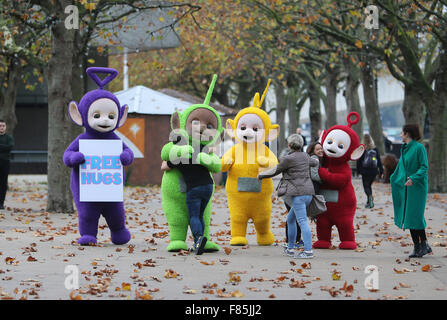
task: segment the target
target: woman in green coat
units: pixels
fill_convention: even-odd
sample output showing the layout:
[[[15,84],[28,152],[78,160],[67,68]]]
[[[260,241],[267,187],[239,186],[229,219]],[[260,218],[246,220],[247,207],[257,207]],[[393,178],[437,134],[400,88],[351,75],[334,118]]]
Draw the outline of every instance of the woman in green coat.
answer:
[[[400,159],[396,169],[390,178],[394,210],[394,220],[397,227],[404,229],[409,229],[414,243],[414,252],[408,257],[421,257],[433,251],[428,244],[425,232],[426,224],[424,217],[425,208],[428,190],[428,165],[427,156],[425,148],[422,144],[417,142],[421,137],[419,126],[414,124],[403,125],[401,136],[403,143]]]

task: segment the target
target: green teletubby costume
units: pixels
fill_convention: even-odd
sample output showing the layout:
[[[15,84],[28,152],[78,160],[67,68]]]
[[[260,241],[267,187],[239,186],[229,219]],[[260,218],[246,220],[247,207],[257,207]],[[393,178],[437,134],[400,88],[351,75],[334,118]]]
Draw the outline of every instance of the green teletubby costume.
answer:
[[[194,150],[192,145],[200,145],[211,146],[216,143],[224,130],[221,124],[221,119],[216,110],[209,105],[214,86],[218,75],[214,75],[210,86],[203,104],[196,104],[189,107],[181,113],[176,111],[171,118],[171,129],[182,137],[189,144],[181,145],[170,142],[163,147],[161,153],[162,160],[167,161],[177,161],[181,158],[190,158]],[[189,220],[188,209],[186,203],[186,191],[183,189],[184,185],[183,177],[178,169],[174,168],[163,173],[161,188],[162,196],[162,207],[167,219],[170,231],[170,243],[167,248],[167,251],[189,250],[186,241]],[[194,111],[196,114],[201,112],[210,115],[210,111],[214,114],[217,120],[217,129],[213,138],[207,141],[198,141],[189,135],[187,131],[188,116]],[[207,168],[212,178],[211,172],[214,173],[220,172],[221,168],[221,161],[216,154],[200,152],[197,157],[197,162]],[[204,235],[208,240],[205,246],[207,252],[220,250],[219,246],[209,240],[212,199],[214,192],[214,182],[213,185],[213,193],[207,205],[203,215],[204,223]]]

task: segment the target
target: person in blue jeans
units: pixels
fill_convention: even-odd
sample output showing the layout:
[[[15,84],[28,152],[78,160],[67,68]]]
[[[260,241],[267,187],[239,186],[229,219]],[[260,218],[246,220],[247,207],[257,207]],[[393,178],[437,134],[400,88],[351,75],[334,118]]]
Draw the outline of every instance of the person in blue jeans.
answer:
[[[197,249],[197,254],[201,254],[197,248],[204,247],[207,240],[203,235],[205,226],[203,217],[205,209],[212,195],[213,191],[213,184],[205,184],[194,187],[190,189],[186,192],[186,202],[188,210],[189,216],[189,221],[191,232],[192,232]]]
[[[194,151],[192,156],[190,159],[186,159],[178,164],[173,164],[171,161],[163,162],[162,166],[162,170],[169,170],[176,167],[181,173],[183,177],[183,181],[186,188],[186,204],[188,209],[190,229],[194,239],[194,246],[190,249],[200,256],[204,251],[207,239],[204,235],[205,224],[203,218],[205,209],[211,198],[213,193],[213,180],[208,169],[204,166],[194,162],[191,160],[196,158],[198,153],[203,151],[204,146],[200,146],[200,150]]]
[[[312,235],[310,227],[308,221],[307,216],[307,212],[306,208],[312,200],[312,195],[301,195],[292,197],[292,207],[288,214],[287,218],[288,232],[288,239],[293,239],[294,235],[296,237],[297,232],[296,221],[301,229],[301,234],[304,244],[304,256],[302,253],[299,258],[313,258],[312,241]],[[294,249],[295,244],[293,240],[288,242],[288,247],[285,252],[286,254],[290,255],[290,249]]]
[[[284,251],[286,255],[302,259],[314,258],[312,247],[312,233],[308,221],[306,208],[310,203],[315,193],[313,184],[310,175],[310,167],[317,167],[320,162],[316,159],[312,158],[306,153],[302,151],[303,143],[303,138],[297,134],[293,134],[287,138],[290,153],[281,159],[279,163],[275,168],[262,172],[258,175],[258,179],[270,178],[282,173],[282,178],[277,188],[278,196],[283,196],[291,205],[291,209],[287,217],[288,237],[288,245]],[[304,250],[295,254],[295,242],[297,231],[296,221],[298,222],[304,244]]]

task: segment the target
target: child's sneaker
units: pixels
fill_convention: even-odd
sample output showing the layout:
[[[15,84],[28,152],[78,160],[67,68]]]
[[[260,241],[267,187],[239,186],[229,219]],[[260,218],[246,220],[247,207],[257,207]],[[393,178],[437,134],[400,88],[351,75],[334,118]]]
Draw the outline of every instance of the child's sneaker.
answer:
[[[285,248],[284,249],[284,254],[285,254],[290,257],[294,257],[295,253],[295,250],[293,249],[291,249],[287,247]]]
[[[194,243],[193,250],[196,254],[196,255],[200,255],[203,254],[205,245],[206,245],[207,239],[206,237],[202,236],[200,236],[197,241],[197,242]]]
[[[314,251],[302,251],[298,253],[295,256],[295,258],[300,259],[312,259],[314,257],[313,252]]]

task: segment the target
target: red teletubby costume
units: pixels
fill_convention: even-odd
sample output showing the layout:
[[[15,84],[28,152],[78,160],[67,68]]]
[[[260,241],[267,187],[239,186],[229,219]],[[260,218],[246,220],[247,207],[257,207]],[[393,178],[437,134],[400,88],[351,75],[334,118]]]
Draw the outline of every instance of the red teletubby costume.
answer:
[[[323,165],[318,172],[320,177],[323,182],[320,190],[326,199],[327,211],[317,216],[317,236],[318,240],[313,245],[314,248],[326,249],[331,247],[331,233],[333,224],[337,227],[339,234],[340,242],[339,249],[356,249],[353,221],[356,209],[356,197],[354,189],[351,182],[351,169],[348,162],[350,160],[356,160],[360,158],[364,151],[364,146],[360,144],[358,135],[350,127],[360,121],[360,114],[352,112],[347,116],[348,125],[335,125],[328,130],[323,132],[320,140],[324,150],[324,160]],[[356,116],[354,120],[350,120],[352,116]]]

